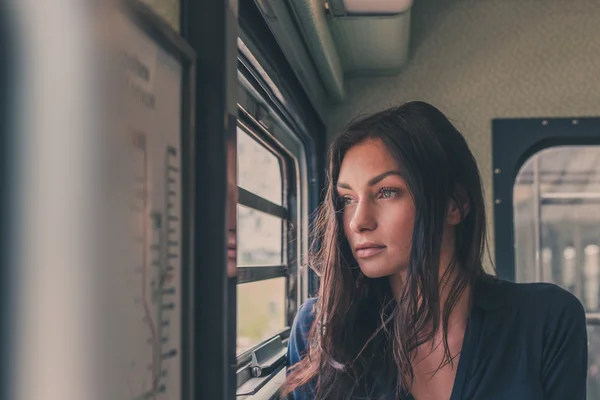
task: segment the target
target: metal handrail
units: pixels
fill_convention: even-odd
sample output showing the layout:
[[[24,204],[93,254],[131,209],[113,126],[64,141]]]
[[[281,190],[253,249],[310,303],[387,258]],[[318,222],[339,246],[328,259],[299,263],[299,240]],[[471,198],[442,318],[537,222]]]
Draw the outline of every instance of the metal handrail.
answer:
[[[598,313],[586,313],[586,321],[588,325],[596,326],[600,326],[600,312],[596,312]]]

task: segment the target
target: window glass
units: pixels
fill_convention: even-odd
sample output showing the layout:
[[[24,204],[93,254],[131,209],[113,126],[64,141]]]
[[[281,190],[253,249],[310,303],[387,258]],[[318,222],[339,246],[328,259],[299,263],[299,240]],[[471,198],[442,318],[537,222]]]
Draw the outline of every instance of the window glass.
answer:
[[[286,282],[285,278],[275,278],[267,280],[241,284],[237,286],[237,305],[238,309],[237,318],[237,352],[238,354],[258,344],[264,340],[282,331],[285,327],[285,312]]]
[[[542,280],[556,283],[570,290],[586,303],[589,311],[598,311],[598,289],[585,289],[585,284],[597,281],[598,262],[597,247],[600,243],[598,232],[600,220],[600,147],[588,146],[557,147],[541,151],[529,159],[520,170],[515,182],[513,200],[514,212],[516,261],[517,280],[522,281]]]
[[[282,242],[283,238],[282,233],[282,219],[257,211],[238,204],[238,221],[237,225],[238,237],[238,250],[237,254],[239,266],[266,265],[278,265],[282,264]]]
[[[285,328],[286,318],[287,279],[283,276],[259,281],[239,284],[237,288],[237,354],[241,353],[279,333]],[[238,204],[237,209],[237,267],[257,267],[279,265],[284,265],[286,261],[284,242],[286,236],[283,229],[287,220]],[[238,186],[262,198],[278,205],[283,205],[284,191],[284,181],[282,177],[282,160],[250,134],[238,127],[237,133],[238,167]]]
[[[276,155],[271,152],[254,139],[242,129],[238,127],[237,132],[238,172],[238,185],[243,188],[278,205],[282,205],[283,191],[282,175],[280,161]]]
[[[526,162],[519,172],[515,182],[513,199],[515,236],[516,277],[519,282],[547,281],[560,285],[575,294],[584,305],[587,313],[600,313],[600,189],[600,146],[571,146],[550,148],[537,153]],[[589,323],[589,388],[588,399],[600,399],[600,326]]]

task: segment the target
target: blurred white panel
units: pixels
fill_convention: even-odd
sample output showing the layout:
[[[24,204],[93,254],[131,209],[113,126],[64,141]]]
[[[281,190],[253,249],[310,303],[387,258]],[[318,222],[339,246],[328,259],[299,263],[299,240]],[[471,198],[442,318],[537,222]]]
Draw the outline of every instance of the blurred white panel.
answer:
[[[16,229],[14,235],[18,241],[16,264],[18,271],[15,337],[14,392],[16,400],[66,400],[107,399],[100,372],[98,292],[93,244],[94,186],[98,181],[93,165],[97,149],[94,139],[94,129],[101,129],[94,123],[96,68],[92,30],[93,22],[89,2],[77,0],[61,0],[49,1],[22,0],[13,3],[18,31],[18,45],[21,52],[18,94],[18,172],[12,189],[18,197],[20,207],[15,216]]]

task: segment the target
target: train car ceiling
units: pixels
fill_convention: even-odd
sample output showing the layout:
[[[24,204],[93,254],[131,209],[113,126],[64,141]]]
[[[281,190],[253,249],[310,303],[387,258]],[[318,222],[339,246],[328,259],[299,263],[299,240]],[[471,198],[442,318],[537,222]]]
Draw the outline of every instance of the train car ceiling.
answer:
[[[297,22],[313,61],[316,66],[323,83],[327,92],[334,100],[339,101],[343,100],[344,93],[343,70],[336,46],[328,26],[326,11],[324,4],[321,0],[303,0],[299,1],[288,1],[296,17]]]
[[[407,62],[410,36],[410,24],[412,0],[328,0],[332,3],[343,3],[343,7],[330,7],[329,26],[341,60],[345,75],[370,75],[397,74]]]
[[[343,102],[345,95],[344,80],[346,76],[395,74],[399,72],[408,60],[408,52],[410,40],[410,24],[412,0],[255,0],[279,45],[286,56],[316,109],[323,113],[327,105]]]

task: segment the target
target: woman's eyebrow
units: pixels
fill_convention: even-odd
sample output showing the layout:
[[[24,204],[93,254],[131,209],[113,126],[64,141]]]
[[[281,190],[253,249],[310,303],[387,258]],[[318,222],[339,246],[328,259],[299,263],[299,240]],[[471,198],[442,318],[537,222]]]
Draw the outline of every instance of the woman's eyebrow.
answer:
[[[400,177],[404,177],[400,171],[395,170],[391,170],[386,172],[385,172],[376,176],[372,178],[368,181],[368,185],[371,186],[375,185],[388,176],[392,175],[396,175]],[[337,184],[337,188],[343,189],[352,190],[351,186],[349,184],[342,182],[338,182]]]
[[[396,175],[400,177],[404,177],[403,176],[400,171],[395,170],[392,170],[385,172],[369,180],[368,184],[371,186],[375,185],[388,176],[392,175]]]

